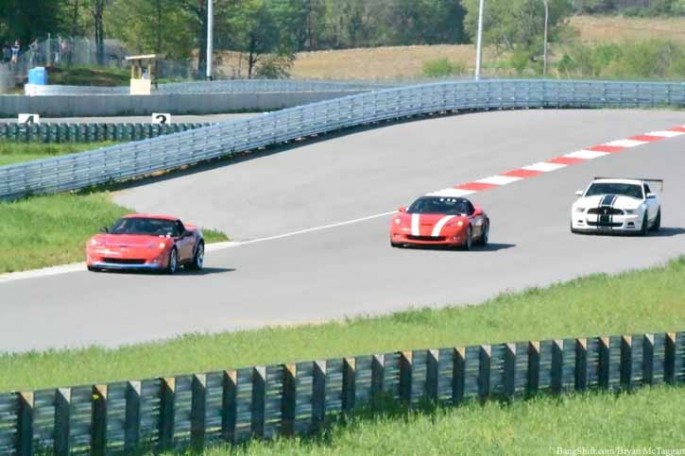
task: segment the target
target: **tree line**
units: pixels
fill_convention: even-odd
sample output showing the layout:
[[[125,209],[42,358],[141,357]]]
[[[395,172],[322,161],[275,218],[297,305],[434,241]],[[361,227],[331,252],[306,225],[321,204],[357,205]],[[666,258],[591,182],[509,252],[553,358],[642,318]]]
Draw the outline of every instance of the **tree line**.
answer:
[[[214,0],[214,49],[237,51],[246,56],[248,78],[257,74],[275,77],[292,63],[296,52],[364,47],[436,44],[461,44],[473,42],[475,34],[478,0]],[[131,52],[153,52],[174,60],[183,60],[197,54],[198,72],[203,73],[205,65],[207,26],[207,0],[0,0],[0,40],[7,44],[19,40],[25,44],[49,35],[93,37],[102,60],[104,38],[120,38]],[[538,59],[542,46],[544,19],[543,0],[486,0],[486,42],[499,48],[516,52],[522,61]],[[685,14],[685,0],[549,0],[549,42],[562,39],[566,17],[576,13],[601,14],[637,11],[641,14]]]

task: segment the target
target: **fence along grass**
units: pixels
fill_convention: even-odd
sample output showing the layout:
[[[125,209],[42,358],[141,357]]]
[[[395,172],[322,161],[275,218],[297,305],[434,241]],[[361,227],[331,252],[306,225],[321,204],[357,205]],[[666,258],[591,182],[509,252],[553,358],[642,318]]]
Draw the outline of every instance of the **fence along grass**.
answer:
[[[0,453],[30,455],[45,450],[61,456],[83,451],[94,454],[132,452],[141,448],[153,448],[159,451],[189,446],[197,448],[220,442],[240,443],[252,438],[314,434],[321,431],[329,420],[340,414],[349,414],[366,407],[382,407],[383,401],[372,401],[379,396],[393,398],[411,408],[426,402],[459,405],[471,400],[505,399],[516,400],[542,393],[559,394],[574,391],[603,390],[629,390],[647,385],[685,383],[685,331],[677,332],[551,340],[406,351],[276,365],[248,367],[234,370],[123,382],[0,394]]]

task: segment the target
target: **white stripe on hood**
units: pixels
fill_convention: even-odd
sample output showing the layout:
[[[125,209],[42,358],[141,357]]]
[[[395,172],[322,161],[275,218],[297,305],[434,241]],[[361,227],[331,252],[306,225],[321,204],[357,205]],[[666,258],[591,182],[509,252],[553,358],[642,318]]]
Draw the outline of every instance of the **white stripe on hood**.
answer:
[[[431,235],[434,237],[440,236],[440,233],[445,224],[446,224],[452,219],[456,216],[453,215],[449,215],[442,218],[436,223],[434,227]]]

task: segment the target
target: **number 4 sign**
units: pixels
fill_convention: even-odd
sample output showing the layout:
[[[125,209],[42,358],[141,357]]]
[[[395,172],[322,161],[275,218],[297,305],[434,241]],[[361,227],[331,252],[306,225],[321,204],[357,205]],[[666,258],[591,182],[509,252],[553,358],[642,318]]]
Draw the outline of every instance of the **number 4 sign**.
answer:
[[[39,114],[35,114],[31,113],[32,114],[25,113],[22,113],[18,114],[18,123],[21,124],[31,125],[32,124],[39,124],[40,122],[40,118]]]
[[[170,124],[171,122],[171,114],[169,113],[153,113],[152,116],[152,124]]]

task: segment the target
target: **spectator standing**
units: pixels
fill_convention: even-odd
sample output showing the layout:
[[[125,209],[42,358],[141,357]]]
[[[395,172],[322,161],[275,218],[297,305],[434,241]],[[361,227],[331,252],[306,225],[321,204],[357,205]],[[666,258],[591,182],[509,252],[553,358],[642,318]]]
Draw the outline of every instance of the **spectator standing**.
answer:
[[[15,40],[14,44],[11,49],[11,63],[13,64],[17,64],[18,62],[18,58],[20,50],[20,44],[19,40]]]
[[[4,63],[8,63],[11,61],[11,57],[12,53],[9,43],[5,43],[3,46],[2,51],[2,62]]]
[[[32,67],[36,66],[38,59],[38,40],[34,39],[29,46],[30,54],[30,59],[31,65]]]

